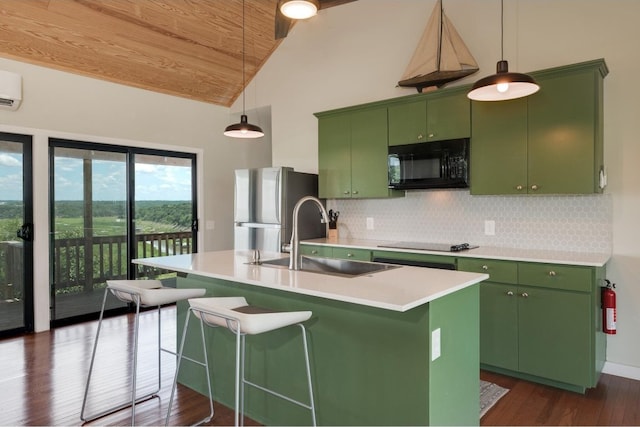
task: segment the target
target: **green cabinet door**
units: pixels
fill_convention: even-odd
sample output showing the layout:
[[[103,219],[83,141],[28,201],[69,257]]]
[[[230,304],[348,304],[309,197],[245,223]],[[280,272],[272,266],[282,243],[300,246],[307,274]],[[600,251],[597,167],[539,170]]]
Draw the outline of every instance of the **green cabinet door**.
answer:
[[[589,294],[576,292],[520,286],[518,290],[519,314],[518,322],[519,336],[519,368],[521,372],[570,384],[581,385],[587,387],[591,387],[591,375],[595,362],[593,357],[592,342],[594,335],[591,319],[591,299]]]
[[[461,138],[467,138],[471,135],[470,112],[470,99],[466,96],[467,90],[462,91],[449,92],[442,94],[435,94],[427,97],[427,141],[434,141]]]
[[[351,197],[351,125],[350,116],[346,114],[336,114],[320,117],[319,121],[318,147],[319,169],[319,197],[324,198],[332,198]]]
[[[540,91],[526,98],[511,101],[491,102],[472,102],[472,133],[470,167],[471,194],[588,194],[602,192],[599,183],[599,174],[603,167],[603,79],[609,72],[603,59],[540,71],[533,74],[541,85]]]
[[[387,140],[387,111],[385,107],[352,112],[351,117],[351,189],[353,198],[384,198],[390,195],[388,187],[387,158],[388,153]]]
[[[516,294],[517,286],[488,282],[483,282],[480,286],[480,362],[486,364],[512,370],[518,370],[518,311]]]
[[[389,105],[388,110],[388,119],[389,123],[388,134],[388,145],[401,145],[427,141],[427,103],[422,96],[418,100]]]
[[[596,177],[600,166],[595,164],[596,152],[594,142],[594,131],[597,118],[596,103],[596,87],[593,70],[586,70],[581,72],[544,78],[540,83],[542,89],[528,100],[529,139],[528,144],[528,175],[529,189],[542,194],[588,194],[597,191]]]
[[[472,124],[470,152],[470,194],[475,195],[500,194],[522,194],[527,192],[527,99],[517,99],[516,100],[496,102],[472,102]]]

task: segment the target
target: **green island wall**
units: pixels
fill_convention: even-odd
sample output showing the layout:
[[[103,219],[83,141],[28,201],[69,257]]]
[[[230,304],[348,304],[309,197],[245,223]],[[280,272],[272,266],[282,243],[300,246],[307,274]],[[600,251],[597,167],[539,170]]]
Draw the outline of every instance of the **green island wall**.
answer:
[[[479,425],[479,286],[474,285],[403,313],[228,281],[190,275],[178,278],[178,287],[206,288],[206,296],[244,296],[250,304],[283,311],[311,310],[314,316],[305,323],[308,333],[311,366],[319,425]],[[300,327],[290,327],[247,338],[247,378],[304,402],[308,401]],[[234,408],[235,338],[227,329],[206,327],[205,331],[215,401]],[[310,425],[311,419],[309,411],[250,387],[245,388],[245,414],[264,425]],[[204,368],[184,360],[180,374],[180,382],[206,395]],[[184,355],[202,360],[199,322],[191,318]],[[441,357],[431,362],[430,335],[437,328],[441,329]],[[181,301],[178,305],[178,335],[181,335],[188,304]]]

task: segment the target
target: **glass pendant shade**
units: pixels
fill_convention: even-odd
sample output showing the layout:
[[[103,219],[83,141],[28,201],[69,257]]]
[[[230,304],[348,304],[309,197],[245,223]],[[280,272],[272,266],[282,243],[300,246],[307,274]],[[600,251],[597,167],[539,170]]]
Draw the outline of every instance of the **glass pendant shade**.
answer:
[[[508,71],[508,61],[502,60],[497,63],[496,74],[480,79],[473,85],[472,89],[467,95],[470,99],[478,101],[500,101],[514,99],[528,96],[538,91],[540,87],[532,77],[526,74],[518,73],[513,73]]]
[[[316,15],[319,8],[319,2],[316,0],[286,0],[282,2],[280,9],[281,13],[289,18],[294,19],[307,19],[311,17]]]
[[[259,126],[248,123],[247,115],[242,113],[240,123],[233,124],[226,127],[223,135],[236,138],[256,138],[263,137],[264,133]]]

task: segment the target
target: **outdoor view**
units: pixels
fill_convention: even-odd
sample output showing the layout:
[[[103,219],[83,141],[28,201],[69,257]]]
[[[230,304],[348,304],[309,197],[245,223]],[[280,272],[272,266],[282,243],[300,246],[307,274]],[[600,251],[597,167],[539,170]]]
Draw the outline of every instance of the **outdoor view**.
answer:
[[[60,147],[54,147],[53,191],[54,197],[51,242],[53,246],[52,267],[52,295],[55,320],[98,311],[107,279],[127,279],[131,259],[193,252],[193,244],[191,226],[193,213],[192,194],[192,159],[139,154],[134,155],[134,171],[127,171],[127,153]],[[134,247],[129,247],[128,176],[133,176],[135,184],[134,199],[135,232]],[[176,273],[141,268],[136,272],[137,278],[158,278],[170,284]],[[109,309],[123,304],[110,300]]]
[[[24,220],[23,185],[23,145],[18,142],[0,140],[0,332],[20,328],[25,325],[24,312],[23,254],[24,250],[23,243],[16,236],[17,229],[22,225]]]

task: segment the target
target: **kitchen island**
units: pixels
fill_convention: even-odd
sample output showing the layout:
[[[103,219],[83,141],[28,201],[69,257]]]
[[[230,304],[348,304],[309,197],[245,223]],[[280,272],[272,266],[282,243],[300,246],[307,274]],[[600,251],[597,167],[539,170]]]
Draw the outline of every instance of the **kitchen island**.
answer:
[[[479,421],[479,283],[489,277],[485,274],[407,267],[402,267],[350,278],[250,264],[252,253],[245,251],[222,251],[154,258],[138,259],[134,263],[179,272],[178,287],[195,287],[207,289],[207,296],[243,296],[252,304],[279,310],[312,310],[313,316],[306,324],[308,329],[318,422],[323,425],[478,425]],[[286,329],[247,338],[247,377],[302,400],[307,399],[302,352],[297,328]],[[223,331],[206,328],[215,400],[233,407],[234,337]],[[261,423],[299,425],[311,423],[307,411],[248,387],[246,395],[246,414]],[[204,394],[207,384],[199,366],[184,364],[179,381]],[[185,354],[200,358],[201,353],[198,327],[190,328]],[[182,330],[187,303],[178,303],[178,331]],[[262,254],[263,259],[282,257],[286,254]]]

